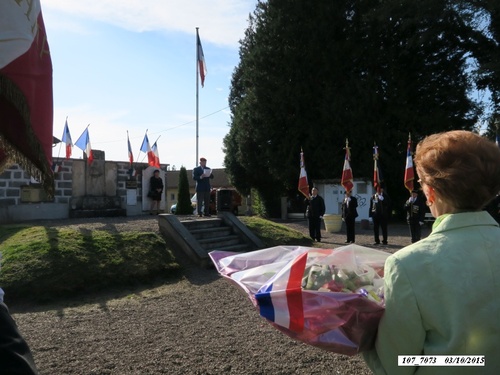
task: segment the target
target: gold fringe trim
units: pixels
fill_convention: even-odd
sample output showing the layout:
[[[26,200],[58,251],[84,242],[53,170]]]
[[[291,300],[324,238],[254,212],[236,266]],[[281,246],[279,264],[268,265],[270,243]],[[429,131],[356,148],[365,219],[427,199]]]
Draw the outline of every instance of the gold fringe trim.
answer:
[[[0,128],[0,147],[6,155],[6,159],[0,165],[0,173],[4,170],[7,165],[15,163],[20,165],[28,174],[40,181],[49,198],[54,197],[54,175],[51,166],[48,162],[43,149],[41,145],[33,131],[30,116],[30,112],[28,104],[24,95],[18,87],[8,78],[0,73],[0,95],[13,105],[20,115],[23,121],[27,144],[34,152],[35,160],[31,160],[24,155],[21,151],[7,140],[2,134],[2,128],[10,125],[4,122]]]

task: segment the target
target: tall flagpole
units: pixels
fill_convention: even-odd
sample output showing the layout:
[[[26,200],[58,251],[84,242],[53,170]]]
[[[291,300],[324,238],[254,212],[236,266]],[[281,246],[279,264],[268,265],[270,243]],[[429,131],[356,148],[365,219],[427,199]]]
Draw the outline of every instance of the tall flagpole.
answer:
[[[199,73],[198,75],[199,67],[199,57],[200,59],[199,52],[198,42],[199,38],[198,31],[199,27],[196,27],[196,157],[194,166],[198,166],[198,152],[199,130]]]

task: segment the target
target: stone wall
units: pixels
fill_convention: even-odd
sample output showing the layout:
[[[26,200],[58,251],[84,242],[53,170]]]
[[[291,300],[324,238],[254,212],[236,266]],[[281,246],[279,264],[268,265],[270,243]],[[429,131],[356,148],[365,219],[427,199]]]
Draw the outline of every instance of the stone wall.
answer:
[[[85,168],[89,168],[85,160],[77,159],[54,158],[55,164],[61,168],[55,175],[55,193],[53,199],[49,200],[37,182],[33,180],[19,165],[15,164],[5,169],[0,175],[0,223],[24,221],[42,219],[57,219],[69,217],[69,212],[73,198],[84,195],[97,194],[117,198],[121,207],[127,210],[127,216],[138,215],[149,209],[147,203],[143,209],[142,176],[142,171],[149,166],[145,163],[138,163],[133,166],[137,174],[132,178],[130,164],[125,162],[102,161],[98,167],[103,171],[88,172],[95,175],[102,173],[104,177],[104,186],[97,186],[88,181],[84,183]],[[166,169],[162,166],[162,170]]]

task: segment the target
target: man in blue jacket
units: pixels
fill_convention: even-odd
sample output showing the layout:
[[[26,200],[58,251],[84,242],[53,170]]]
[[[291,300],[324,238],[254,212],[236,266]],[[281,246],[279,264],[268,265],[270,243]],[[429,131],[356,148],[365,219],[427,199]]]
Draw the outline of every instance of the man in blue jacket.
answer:
[[[214,178],[214,176],[210,168],[206,166],[207,159],[203,157],[200,160],[200,164],[198,167],[194,168],[192,174],[193,178],[196,182],[197,208],[197,212],[199,217],[205,216],[210,217],[210,213],[209,209],[210,203],[210,193],[211,189],[210,180]],[[202,211],[202,206],[204,206],[204,214]]]

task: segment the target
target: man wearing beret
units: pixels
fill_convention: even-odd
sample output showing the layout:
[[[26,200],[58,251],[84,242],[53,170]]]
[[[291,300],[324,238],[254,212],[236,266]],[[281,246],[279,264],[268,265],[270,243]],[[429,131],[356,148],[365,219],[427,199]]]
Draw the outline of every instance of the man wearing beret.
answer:
[[[213,174],[210,168],[206,166],[207,159],[203,157],[200,160],[200,164],[198,167],[194,168],[192,174],[193,178],[196,182],[197,208],[197,212],[199,217],[205,216],[210,217],[210,213],[209,209],[210,203],[210,193],[211,189],[210,180],[214,178]],[[204,212],[202,212],[202,205],[204,208]]]

